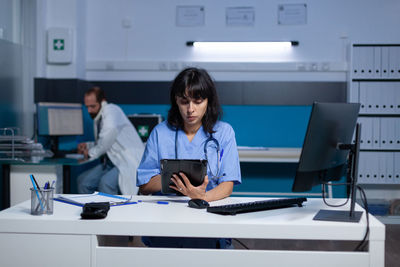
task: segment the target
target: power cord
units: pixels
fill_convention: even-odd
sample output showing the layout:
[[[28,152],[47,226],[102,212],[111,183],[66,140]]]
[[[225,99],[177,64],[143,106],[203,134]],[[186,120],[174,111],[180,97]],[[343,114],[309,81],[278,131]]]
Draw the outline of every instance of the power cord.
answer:
[[[366,232],[363,239],[358,245],[355,249],[355,251],[364,251],[368,242],[367,243],[367,238],[369,234],[369,212],[367,200],[365,192],[363,188],[357,185],[357,189],[359,189],[360,193],[360,195],[364,210],[365,210],[366,214],[367,227]]]
[[[362,205],[366,213],[366,217],[367,225],[366,232],[363,238],[360,242],[355,249],[355,251],[364,251],[368,242],[367,243],[367,238],[369,234],[369,212],[367,200],[365,192],[363,188],[358,185],[356,185],[356,190],[357,188],[360,192],[360,196],[362,203]],[[326,205],[330,207],[339,207],[343,206],[347,204],[349,200],[349,196],[347,196],[345,203],[337,205],[330,204],[326,202],[325,195],[326,195],[325,186],[328,185],[327,183],[323,183],[322,186],[322,192],[323,200]],[[349,185],[352,183],[335,183],[337,184],[328,184],[330,185]]]

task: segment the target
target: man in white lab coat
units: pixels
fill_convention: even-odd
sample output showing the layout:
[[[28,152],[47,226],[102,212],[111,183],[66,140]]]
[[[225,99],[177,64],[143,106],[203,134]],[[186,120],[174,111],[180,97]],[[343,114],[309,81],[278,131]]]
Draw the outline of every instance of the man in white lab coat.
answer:
[[[98,87],[94,87],[85,92],[84,101],[90,115],[94,120],[94,128],[95,142],[80,143],[78,146],[78,153],[84,154],[86,158],[100,158],[100,164],[82,173],[78,178],[78,192],[85,194],[93,193],[95,191],[111,194],[120,194],[129,195],[137,193],[136,180],[136,171],[141,159],[144,149],[144,145],[132,124],[121,109],[116,105],[107,102],[103,90]]]

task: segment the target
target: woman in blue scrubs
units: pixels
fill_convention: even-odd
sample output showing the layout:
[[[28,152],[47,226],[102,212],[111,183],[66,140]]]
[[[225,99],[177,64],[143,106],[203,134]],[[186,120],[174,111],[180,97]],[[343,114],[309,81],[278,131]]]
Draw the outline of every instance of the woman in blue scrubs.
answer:
[[[180,174],[182,179],[175,176],[171,180],[175,183],[170,187],[193,199],[202,199],[209,202],[225,198],[231,195],[234,185],[241,183],[240,165],[234,131],[230,125],[219,120],[222,114],[214,82],[204,69],[188,68],[180,72],[173,82],[170,93],[171,107],[168,114],[168,119],[156,126],[150,134],[142,160],[138,169],[137,184],[142,194],[153,194],[161,191],[160,159],[208,159],[207,174],[201,186],[193,186],[184,174]],[[149,246],[176,247],[216,247],[225,248],[230,240],[220,239],[173,238],[147,237],[142,240]]]

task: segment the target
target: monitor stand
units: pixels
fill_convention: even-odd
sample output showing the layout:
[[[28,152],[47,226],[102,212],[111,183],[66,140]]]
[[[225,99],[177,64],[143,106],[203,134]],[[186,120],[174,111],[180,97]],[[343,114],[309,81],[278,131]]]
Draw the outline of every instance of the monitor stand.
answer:
[[[58,149],[59,145],[59,137],[57,136],[50,136],[50,150],[53,152],[54,156],[52,157],[57,158],[63,157],[62,156],[62,154],[61,156]]]
[[[344,222],[359,222],[363,213],[362,211],[355,211],[356,189],[358,173],[358,166],[360,143],[360,138],[361,126],[358,122],[356,125],[355,144],[339,144],[337,149],[349,150],[349,158],[347,170],[347,181],[350,181],[350,211],[342,210],[341,211],[335,210],[321,210],[314,216],[313,220],[329,221]]]

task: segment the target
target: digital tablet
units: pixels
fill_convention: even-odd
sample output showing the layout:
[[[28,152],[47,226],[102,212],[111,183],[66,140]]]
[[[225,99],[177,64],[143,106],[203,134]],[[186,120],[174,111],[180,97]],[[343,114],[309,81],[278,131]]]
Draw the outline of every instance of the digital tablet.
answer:
[[[204,180],[204,178],[207,173],[207,160],[199,160],[177,159],[163,159],[159,162],[161,162],[161,180],[162,188],[161,190],[163,194],[177,193],[177,191],[168,187],[175,184],[171,180],[172,175],[176,173],[179,177],[179,172],[183,172],[186,175],[193,186],[198,186],[202,184]]]

